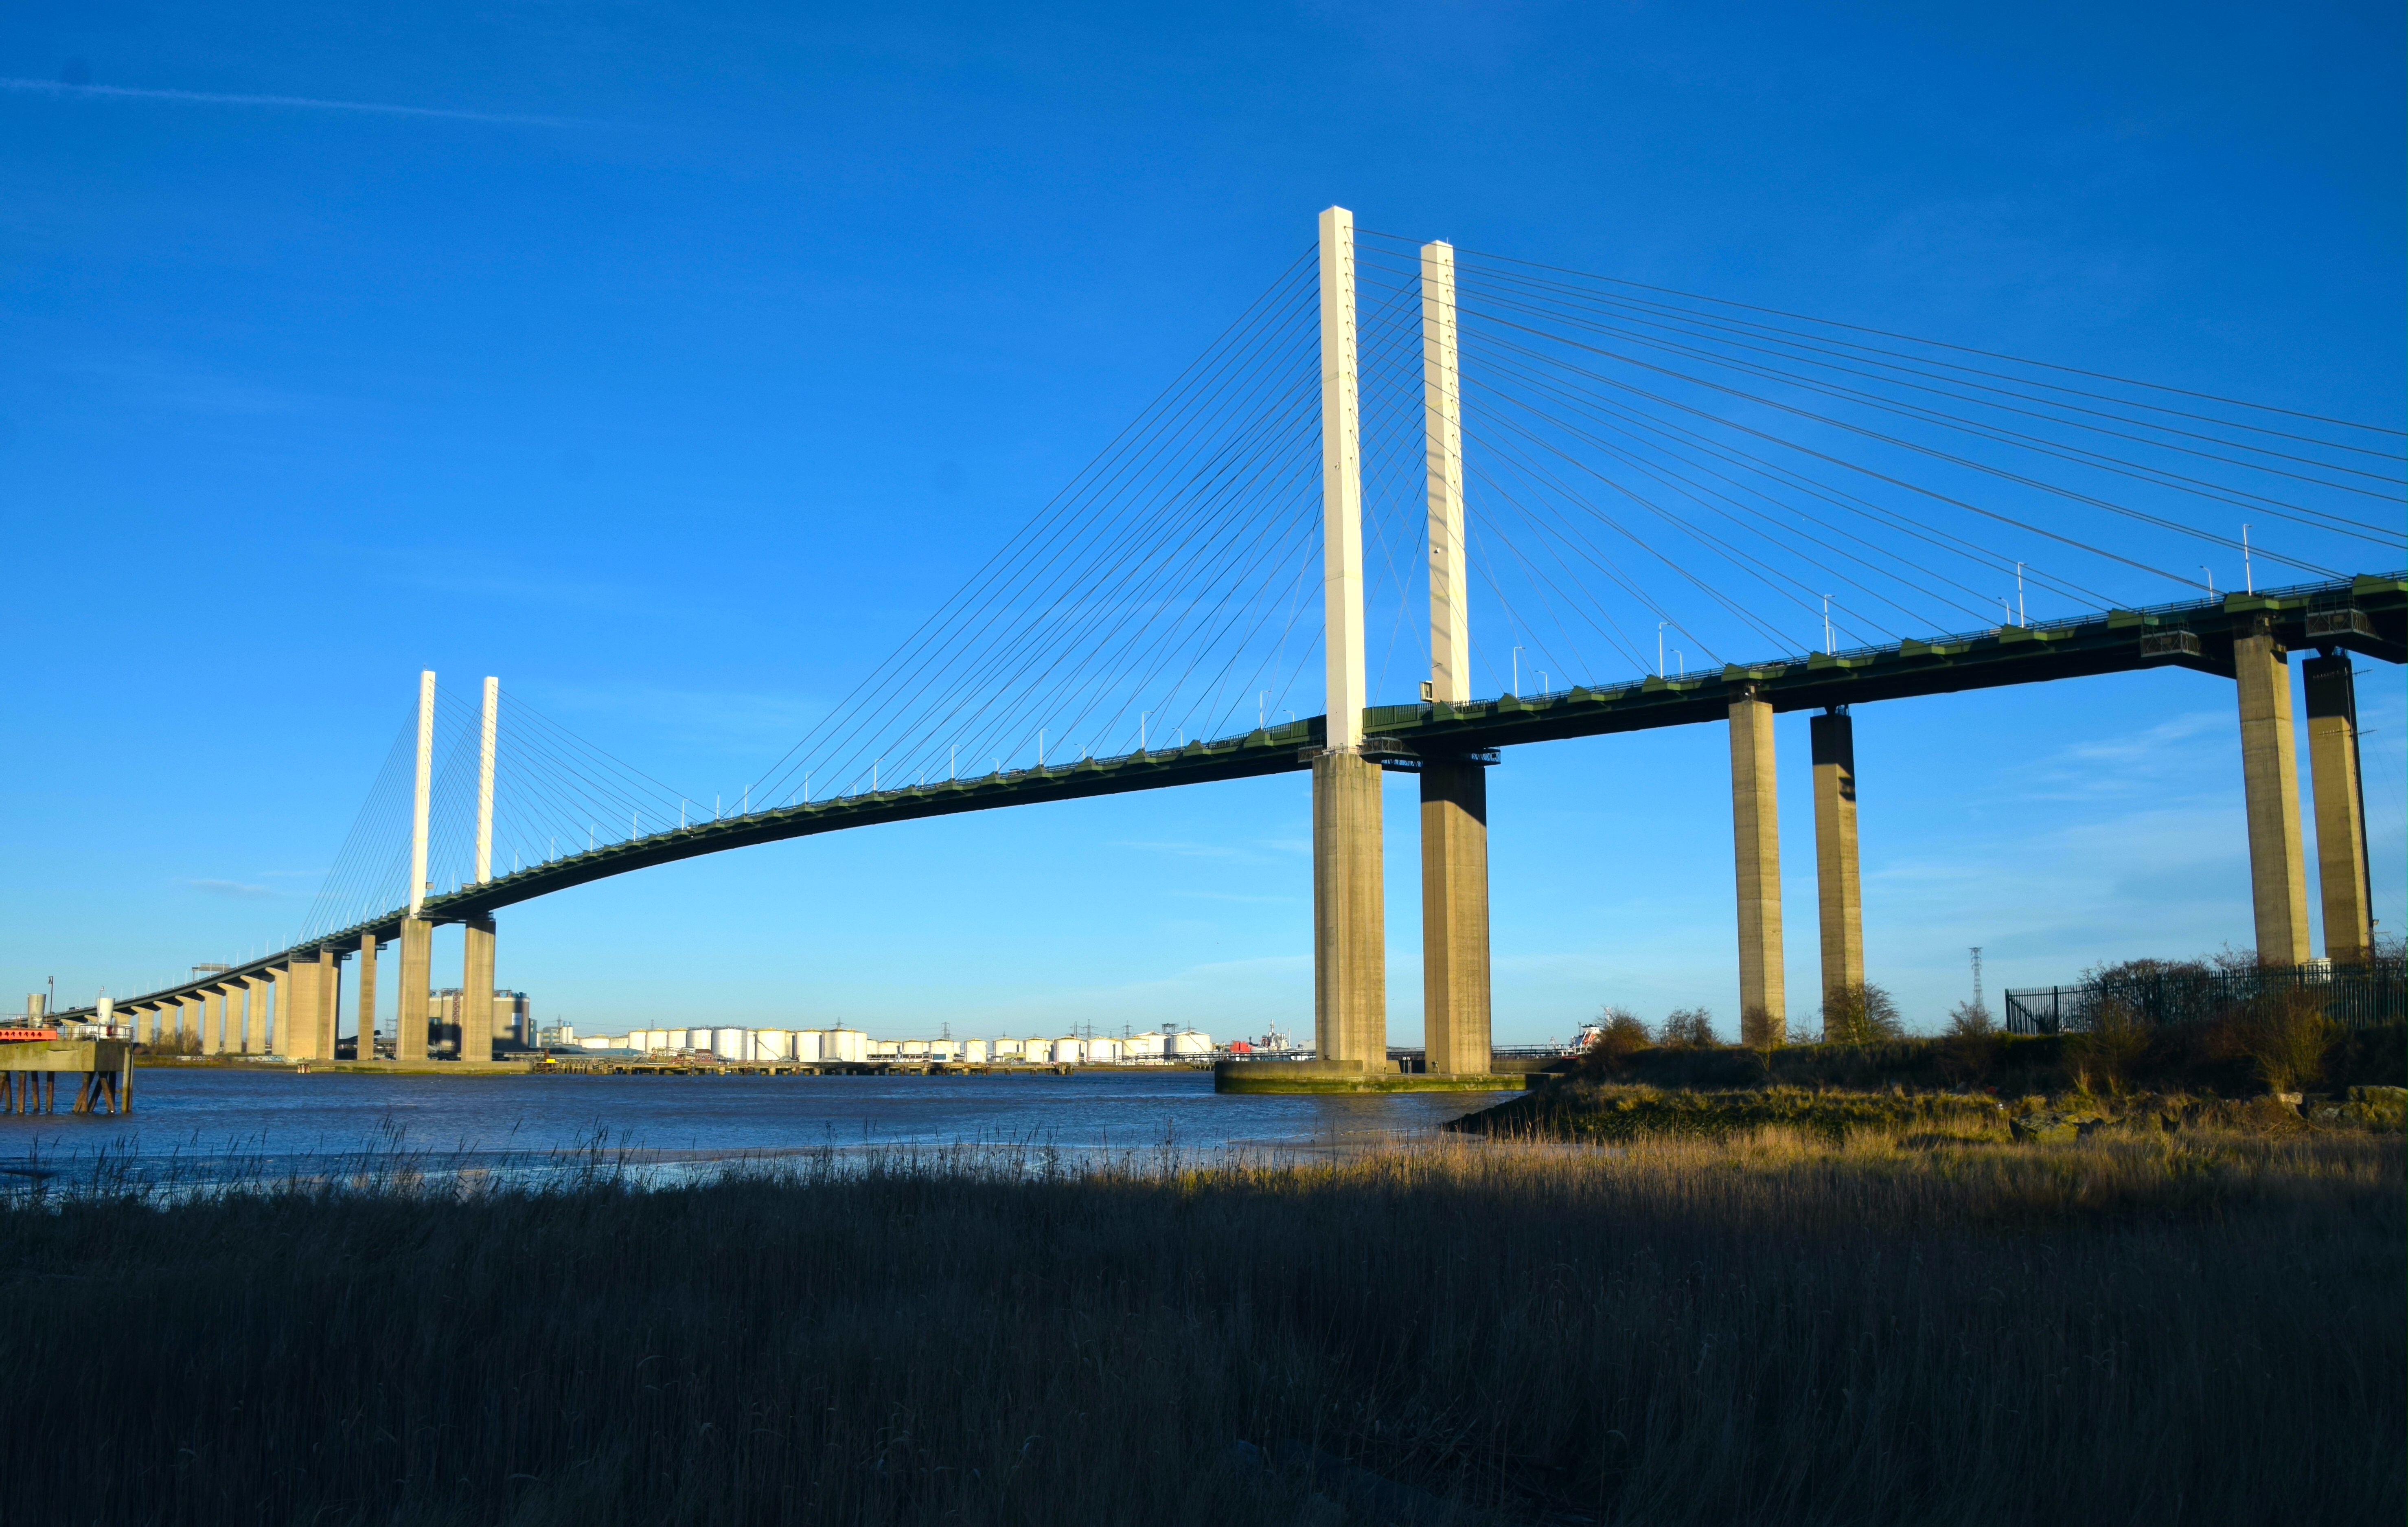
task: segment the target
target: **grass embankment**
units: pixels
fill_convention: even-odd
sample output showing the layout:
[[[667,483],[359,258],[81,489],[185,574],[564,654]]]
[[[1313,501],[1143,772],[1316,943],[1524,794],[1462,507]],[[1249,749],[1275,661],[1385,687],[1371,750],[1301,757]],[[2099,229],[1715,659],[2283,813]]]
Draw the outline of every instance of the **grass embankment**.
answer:
[[[2393,1096],[2297,1107],[2268,1098],[2234,1100],[2157,1093],[2037,1095],[2003,1102],[1980,1095],[1781,1088],[1726,1090],[1672,1090],[1575,1079],[1492,1106],[1444,1126],[1459,1132],[1533,1141],[1625,1142],[1653,1136],[1721,1138],[1772,1127],[1796,1130],[1834,1145],[1867,1131],[1914,1146],[1967,1145],[2096,1132],[2152,1134],[2189,1129],[2271,1134],[2330,1131],[2399,1135],[2408,1122],[2408,1110]]]
[[[1464,1143],[1314,1167],[1045,1173],[1013,1162],[806,1160],[782,1174],[645,1193],[605,1179],[543,1193],[268,1188],[163,1207],[120,1194],[0,1211],[0,1364],[23,1391],[0,1448],[12,1520],[310,1523],[1268,1523],[1431,1520],[1678,1524],[2399,1521],[2408,1490],[2403,1174],[2397,1139],[2181,1134],[2042,1151],[1906,1149],[1859,1134],[1843,1149],[1770,1131],[1740,1142],[1654,1141],[1611,1153]]]
[[[2396,1091],[2408,1078],[2408,1030],[2394,1026],[2330,1035],[2299,1063],[2319,1088],[2300,1109],[2270,1098],[2264,1062],[2214,1031],[2173,1030],[2132,1033],[2113,1049],[2090,1036],[2013,1037],[1999,1035],[1750,1049],[1714,1046],[1649,1046],[1619,1051],[1600,1047],[1541,1089],[1475,1113],[1447,1127],[1462,1132],[1536,1140],[1625,1141],[1652,1135],[1722,1136],[1770,1127],[1803,1130],[1835,1142],[1858,1130],[1971,1143],[2071,1130],[2151,1132],[2200,1128],[2261,1132],[2321,1129],[2401,1133],[2408,1114]]]

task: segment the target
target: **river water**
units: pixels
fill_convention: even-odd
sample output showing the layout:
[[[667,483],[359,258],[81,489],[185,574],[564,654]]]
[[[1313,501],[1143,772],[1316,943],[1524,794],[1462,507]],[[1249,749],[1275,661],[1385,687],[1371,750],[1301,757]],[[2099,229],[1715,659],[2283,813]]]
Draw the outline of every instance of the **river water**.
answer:
[[[364,1162],[408,1161],[428,1172],[547,1173],[565,1158],[598,1152],[660,1180],[738,1160],[828,1150],[1006,1147],[1083,1158],[1158,1155],[1167,1144],[1183,1157],[1316,1155],[1430,1134],[1440,1124],[1498,1101],[1498,1094],[1428,1093],[1334,1097],[1216,1096],[1209,1072],[1168,1071],[1023,1076],[533,1076],[425,1077],[159,1067],[136,1072],[134,1113],[118,1116],[0,1116],[0,1174],[17,1183],[88,1176],[95,1161],[141,1181],[350,1175]]]

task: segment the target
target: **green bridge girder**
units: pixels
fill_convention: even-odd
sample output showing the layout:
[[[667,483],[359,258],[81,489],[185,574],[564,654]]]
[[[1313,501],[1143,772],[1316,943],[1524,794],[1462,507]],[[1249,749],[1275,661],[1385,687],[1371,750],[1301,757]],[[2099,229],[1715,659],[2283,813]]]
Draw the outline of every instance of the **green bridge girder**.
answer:
[[[2171,667],[2232,678],[2234,641],[2262,629],[2294,649],[2342,648],[2396,665],[2408,660],[2408,571],[2017,627],[1599,686],[1460,705],[1375,706],[1365,710],[1366,749],[1392,767],[1412,768],[1422,756],[1462,756],[1525,743],[1721,721],[1742,690],[1751,686],[1777,711],[1796,711]],[[1324,744],[1325,718],[1316,716],[1215,742],[872,792],[699,823],[566,857],[424,900],[421,915],[437,923],[463,922],[519,902],[637,870],[727,850],[886,823],[1303,771]],[[122,1000],[122,1006],[187,995],[326,949],[352,950],[366,934],[395,939],[405,909],[399,909],[207,978]]]

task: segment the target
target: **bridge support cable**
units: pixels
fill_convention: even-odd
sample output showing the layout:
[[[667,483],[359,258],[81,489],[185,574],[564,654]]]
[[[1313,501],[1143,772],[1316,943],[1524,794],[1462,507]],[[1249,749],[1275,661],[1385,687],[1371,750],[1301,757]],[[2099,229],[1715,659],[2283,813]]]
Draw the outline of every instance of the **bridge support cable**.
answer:
[[[1568,327],[1762,381],[1791,383],[1828,398],[2020,447],[2080,465],[2281,515],[2301,514],[2324,527],[2349,533],[2372,533],[2379,541],[2382,526],[2327,510],[2279,499],[2237,484],[2189,476],[2164,466],[2012,427],[1997,420],[1940,409],[1922,399],[1938,398],[2082,434],[2101,435],[2169,455],[2220,464],[2252,473],[2375,500],[2399,497],[2399,480],[2351,466],[2316,462],[2328,470],[2362,479],[2358,483],[2337,482],[2168,439],[2110,430],[2078,418],[2064,418],[1845,365],[1818,362],[1812,353],[1785,353],[1739,342],[1720,349],[1677,341],[1626,325],[1572,318]],[[1498,306],[1541,324],[1564,316],[1547,306],[1504,298]],[[1789,369],[1738,356],[1769,353],[1830,373]],[[1831,375],[1848,376],[1905,393],[1903,397],[1838,383]],[[1605,352],[1628,362],[1633,358],[1619,352]]]
[[[1257,707],[1232,681],[1275,660],[1279,594],[1294,582],[1296,538],[1310,526],[1309,469],[1314,437],[1311,267],[1300,262],[1067,489],[753,786],[758,799],[783,806],[812,780],[814,800],[947,776],[966,756],[984,773],[1000,760],[1033,766],[1041,738],[1047,765],[1134,750],[1143,712],[1146,737],[1211,731]]]
[[[1631,600],[1696,647],[1771,645],[1785,654],[1864,643],[1980,619],[2014,627],[2054,614],[2138,605],[2133,573],[2195,587],[2252,587],[2254,567],[2294,567],[2327,577],[2353,544],[2403,547],[2403,520],[2369,519],[2356,505],[2402,503],[2408,433],[1713,298],[1470,252],[1456,252],[1455,277],[1469,512],[1492,543],[1487,592],[1547,627],[1555,606],[1574,625],[1605,629],[1595,602]],[[1419,249],[1402,238],[1364,234],[1365,285],[1417,280]],[[1577,523],[1644,550],[1636,568],[1616,569]],[[2194,569],[2194,545],[2229,558],[2223,568]],[[1630,505],[1630,514],[1604,512],[1601,498]]]

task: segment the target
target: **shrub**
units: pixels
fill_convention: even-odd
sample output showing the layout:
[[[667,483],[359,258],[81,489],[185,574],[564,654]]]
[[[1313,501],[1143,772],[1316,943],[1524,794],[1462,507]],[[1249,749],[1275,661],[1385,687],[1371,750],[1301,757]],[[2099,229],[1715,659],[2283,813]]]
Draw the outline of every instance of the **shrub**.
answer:
[[[1713,1048],[1719,1044],[1713,1030],[1711,1013],[1703,1008],[1683,1008],[1674,1010],[1667,1016],[1660,1029],[1661,1044],[1668,1047],[1689,1048]]]
[[[1769,1051],[1785,1042],[1784,1026],[1776,1022],[1768,1009],[1759,1005],[1743,1008],[1741,1018],[1741,1043],[1745,1047]]]
[[[1997,1024],[1986,1006],[1977,1001],[1959,1002],[1950,1013],[1947,1032],[1953,1038],[1987,1038],[1997,1032]]]
[[[1976,1001],[1961,1002],[1950,1012],[1947,1030],[1937,1048],[1938,1069],[1948,1081],[1959,1085],[1977,1085],[1986,1080],[1996,1065],[2000,1036],[1987,1007]]]
[[[2248,1059],[2271,1092],[2290,1092],[2322,1078],[2326,1053],[2335,1035],[2335,1027],[2325,1015],[2323,996],[2311,989],[2295,987],[2266,993],[2224,1025],[2219,1038],[2226,1052]]]
[[[1835,986],[1827,991],[1822,1011],[1824,1042],[1860,1044],[1902,1037],[1903,1028],[1893,998],[1882,987],[1869,984]]]
[[[1578,1070],[1592,1075],[1621,1073],[1631,1056],[1653,1046],[1653,1041],[1645,1023],[1628,1009],[1610,1004],[1601,1009],[1595,1025],[1596,1030],[1580,1058]]]
[[[2093,1073],[2116,1095],[2121,1096],[2133,1072],[2150,1049],[2152,1030],[2129,1003],[2111,998],[2099,1002],[2093,1010],[2091,1030],[2071,1037],[2068,1049],[2085,1090]]]

